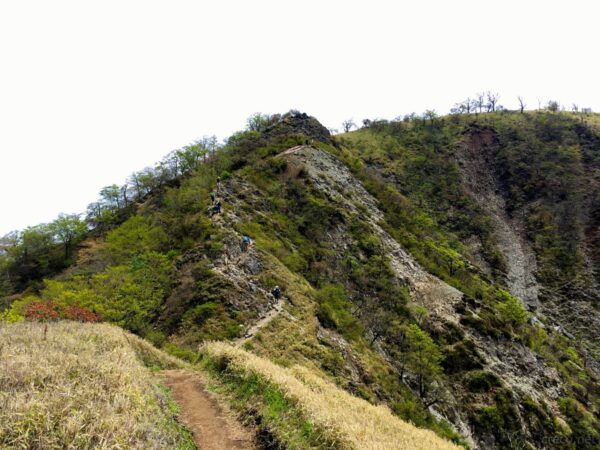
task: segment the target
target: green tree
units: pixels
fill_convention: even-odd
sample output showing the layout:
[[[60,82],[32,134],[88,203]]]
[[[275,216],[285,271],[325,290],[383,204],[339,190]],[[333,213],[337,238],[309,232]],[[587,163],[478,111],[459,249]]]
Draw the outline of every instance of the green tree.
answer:
[[[393,323],[395,316],[392,312],[384,308],[379,305],[379,299],[376,298],[367,300],[361,312],[361,317],[367,328],[371,333],[370,340],[370,345],[373,345],[378,340],[388,335]]]
[[[18,243],[18,239],[19,237],[17,232],[12,232],[0,238],[0,297],[8,295],[12,293],[14,288],[11,277],[11,273],[10,271],[11,267],[14,262],[14,250]]]
[[[11,261],[7,255],[0,254],[0,297],[6,296],[12,293],[13,287],[11,280],[10,274],[9,270]]]
[[[188,174],[197,168],[209,150],[198,143],[192,145],[186,146],[175,152],[175,156],[178,160],[179,171],[183,174]]]
[[[438,346],[428,334],[415,324],[411,324],[405,329],[406,347],[404,355],[405,364],[406,368],[416,376],[417,382],[418,394],[423,400],[427,399],[432,384],[439,376],[442,372],[441,363],[443,356]],[[429,399],[425,406],[429,406],[437,401],[437,399]]]
[[[517,328],[527,323],[528,318],[528,314],[526,310],[519,299],[511,295],[507,292],[501,289],[500,288],[498,295],[500,302],[497,307],[501,320],[506,324],[512,327]]]
[[[554,112],[558,112],[560,108],[560,104],[556,101],[549,101],[546,108],[547,108],[548,111]]]
[[[64,253],[65,259],[69,259],[73,245],[82,239],[86,231],[86,223],[80,219],[79,215],[75,214],[68,215],[64,214],[60,214],[58,218],[49,225],[49,231],[53,234],[54,238],[61,242],[64,248]]]
[[[266,114],[259,113],[255,113],[247,119],[247,131],[255,131],[260,132],[264,130],[268,126],[270,122],[270,116]]]
[[[64,267],[64,261],[63,256],[55,251],[57,246],[47,224],[43,224],[32,227],[28,227],[18,235],[18,244],[9,250],[14,261],[10,268],[11,275],[16,282],[16,286],[18,289],[26,287],[26,284],[31,280],[39,280]]]
[[[105,206],[112,209],[118,209],[121,205],[120,198],[121,200],[121,189],[118,185],[114,184],[105,187],[100,191],[100,195]]]

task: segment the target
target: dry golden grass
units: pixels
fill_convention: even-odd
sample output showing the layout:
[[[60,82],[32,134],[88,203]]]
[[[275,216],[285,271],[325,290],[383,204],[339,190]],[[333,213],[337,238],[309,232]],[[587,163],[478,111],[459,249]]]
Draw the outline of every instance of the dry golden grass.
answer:
[[[315,424],[327,430],[347,448],[366,450],[418,449],[428,450],[447,449],[458,449],[459,447],[438,437],[434,432],[417,428],[393,415],[389,409],[383,406],[375,406],[338,388],[333,384],[321,378],[308,369],[298,366],[284,368],[262,358],[230,345],[218,342],[204,345],[203,350],[215,359],[224,358],[229,362],[229,366],[246,373],[256,373],[277,386],[290,397]]]
[[[82,324],[71,322],[60,322],[48,325],[47,339],[44,339],[44,324],[34,323],[0,324],[0,448],[52,449],[57,448],[120,448],[158,449],[171,448],[194,448],[175,421],[173,406],[157,383],[157,378],[142,362],[165,367],[176,367],[181,365],[176,359],[165,355],[147,343],[115,327],[104,324]]]

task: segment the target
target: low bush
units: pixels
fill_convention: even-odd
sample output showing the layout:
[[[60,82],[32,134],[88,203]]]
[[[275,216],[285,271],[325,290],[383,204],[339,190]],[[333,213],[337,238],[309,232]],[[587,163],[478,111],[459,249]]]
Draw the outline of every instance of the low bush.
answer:
[[[502,385],[501,381],[498,376],[492,373],[483,371],[475,371],[467,374],[465,378],[465,385],[469,391],[474,392],[487,392],[493,389]]]

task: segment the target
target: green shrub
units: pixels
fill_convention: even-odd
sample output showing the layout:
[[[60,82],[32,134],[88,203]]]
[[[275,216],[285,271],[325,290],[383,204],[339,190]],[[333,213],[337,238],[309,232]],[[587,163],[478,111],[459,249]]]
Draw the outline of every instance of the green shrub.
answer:
[[[494,374],[489,372],[481,371],[475,371],[467,374],[465,378],[465,384],[468,390],[472,392],[486,392],[496,387],[500,387],[502,383],[500,379]]]
[[[499,389],[495,395],[495,405],[481,408],[476,411],[471,419],[476,431],[482,436],[488,435],[493,436],[499,448],[510,448],[514,439],[520,437],[522,433],[521,425],[518,412],[514,404],[515,402],[511,392],[505,389]]]
[[[453,374],[461,372],[481,369],[483,366],[483,361],[476,348],[473,342],[469,340],[466,340],[444,349],[445,358],[442,362],[442,366],[446,374]]]
[[[497,296],[500,302],[497,306],[497,309],[500,315],[500,319],[504,322],[513,327],[519,327],[526,324],[529,316],[521,301],[507,292],[499,288]]]
[[[316,299],[319,305],[317,316],[323,326],[336,329],[345,336],[351,338],[356,338],[362,334],[362,327],[357,319],[351,313],[352,307],[352,303],[348,300],[346,291],[341,285],[327,285],[318,291],[316,295]]]
[[[115,262],[123,262],[135,256],[145,253],[162,250],[169,239],[162,228],[152,225],[149,219],[138,216],[133,216],[117,228],[108,233],[106,239],[106,250]]]
[[[219,309],[220,305],[212,302],[208,302],[200,305],[198,305],[193,308],[188,310],[184,315],[182,319],[184,321],[196,325],[201,325],[205,323],[209,318],[217,314]]]
[[[600,444],[600,425],[588,411],[576,400],[570,397],[566,397],[559,400],[560,409],[566,419],[568,424],[572,431],[571,441],[578,443],[578,449],[597,449]]]

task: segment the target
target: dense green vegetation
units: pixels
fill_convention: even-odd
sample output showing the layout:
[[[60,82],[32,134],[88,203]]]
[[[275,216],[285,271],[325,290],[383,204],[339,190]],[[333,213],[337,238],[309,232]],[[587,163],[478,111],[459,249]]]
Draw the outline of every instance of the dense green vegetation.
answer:
[[[223,256],[234,235],[251,235],[259,251],[271,255],[312,288],[306,293],[321,327],[341,336],[364,366],[358,381],[347,382],[344,357],[332,350],[303,349],[303,359],[326,355],[319,367],[357,394],[375,402],[387,402],[399,416],[460,442],[459,436],[444,423],[434,420],[427,407],[444,404],[446,387],[462,392],[461,400],[474,429],[499,447],[510,445],[509,438],[522,432],[520,420],[529,420],[538,442],[565,431],[555,424],[546,406],[513,397],[497,376],[484,370],[484,360],[464,330],[497,342],[517,342],[532,350],[547,364],[555,368],[569,390],[560,408],[571,430],[583,441],[593,442],[599,431],[598,412],[600,394],[596,375],[586,367],[581,348],[561,335],[530,324],[530,315],[519,300],[505,289],[507,262],[498,247],[491,220],[464,187],[456,157],[467,139],[484,136],[489,168],[500,181],[509,213],[526,217],[527,236],[535,247],[541,281],[560,295],[576,280],[578,289],[593,297],[593,274],[586,266],[600,264],[596,235],[600,218],[600,138],[592,128],[571,115],[547,112],[521,114],[505,112],[473,115],[410,117],[403,121],[366,123],[367,127],[334,140],[315,119],[294,112],[281,116],[253,116],[246,130],[235,134],[217,151],[215,141],[205,140],[171,154],[153,170],[133,174],[127,185],[103,188],[100,201],[91,205],[85,222],[74,215],[6,237],[0,249],[0,294],[7,307],[0,317],[10,321],[22,320],[33,305],[50,300],[61,312],[76,306],[135,332],[174,353],[192,360],[199,342],[237,338],[253,312],[231,307],[239,293],[236,286],[212,270],[214,262]],[[348,199],[331,197],[317,187],[301,164],[292,164],[279,154],[292,146],[309,143],[342,159],[377,202],[385,217],[379,224],[430,272],[464,293],[459,325],[448,322],[441,327],[428,319],[428,311],[412,303],[408,283],[396,277],[381,239],[363,218],[360,204],[355,214],[348,207]],[[229,393],[240,401],[267,398],[260,416],[269,417],[285,406],[285,398],[259,380],[234,378]],[[223,206],[237,216],[230,229],[210,219],[211,195],[219,176],[227,188]],[[471,240],[477,239],[489,273],[476,266]],[[305,424],[298,439],[317,439],[319,433]],[[386,354],[388,363],[376,363],[370,352]],[[261,275],[272,284],[283,283],[275,273]],[[519,401],[527,412],[519,415],[511,404]],[[93,246],[93,251],[86,255],[84,245]]]
[[[73,263],[73,248],[84,238],[86,231],[86,223],[76,215],[61,215],[52,223],[29,227],[21,232],[11,233],[0,240],[0,295],[6,295],[16,291],[20,291],[31,285],[39,282],[45,277],[53,275]]]
[[[465,241],[474,235],[481,239],[485,258],[498,275],[505,271],[505,263],[496,248],[489,220],[462,186],[456,156],[465,136],[490,135],[493,142],[479,150],[489,153],[490,169],[503,184],[508,211],[527,218],[527,230],[536,250],[541,267],[540,275],[546,283],[561,284],[581,273],[583,268],[582,243],[588,241],[596,248],[590,232],[596,228],[586,208],[596,212],[598,199],[597,175],[600,145],[595,133],[575,116],[545,112],[518,114],[505,112],[478,116],[464,115],[400,122],[374,122],[366,129],[344,136],[342,140],[352,151],[345,154],[346,160],[371,190],[379,192],[378,198],[384,203],[402,207],[388,221],[419,237],[425,236],[431,240],[426,247],[416,248],[419,242],[404,235],[403,243],[424,260],[434,259],[429,265],[430,270],[451,272],[456,256],[444,252],[448,246],[464,256],[470,253],[456,240]],[[450,233],[445,242],[432,232],[436,227]],[[391,183],[401,195],[395,198],[389,187]]]
[[[498,339],[504,336],[521,341],[540,354],[547,363],[557,368],[572,389],[571,395],[580,397],[565,416],[570,427],[588,430],[575,441],[557,426],[538,426],[535,439],[543,439],[544,434],[556,432],[565,443],[579,442],[582,448],[592,448],[597,442],[598,419],[578,412],[585,403],[595,411],[598,400],[583,399],[582,393],[597,392],[598,380],[575,355],[579,352],[568,345],[564,337],[527,325],[528,315],[520,302],[497,285],[502,284],[506,263],[496,247],[491,224],[479,206],[470,198],[461,182],[456,157],[466,136],[488,134],[492,137],[490,146],[478,149],[490,153],[488,163],[497,178],[503,181],[503,193],[509,213],[525,216],[528,237],[534,244],[539,266],[538,280],[553,290],[543,292],[543,299],[562,301],[564,295],[581,295],[582,299],[597,298],[592,278],[594,273],[587,270],[584,251],[596,266],[598,257],[589,248],[596,249],[595,231],[598,219],[586,209],[596,210],[598,194],[596,181],[599,150],[596,132],[576,116],[543,112],[522,114],[504,112],[479,116],[467,115],[389,123],[379,122],[370,123],[369,127],[343,136],[343,150],[338,153],[380,203],[386,214],[387,230],[413,254],[430,271],[464,292],[468,297],[461,324]],[[472,421],[479,433],[492,433],[498,446],[510,445],[508,438],[520,434],[515,412],[504,407],[514,401],[499,393],[497,384],[478,379],[478,358],[462,343],[457,343],[452,329],[449,334],[440,337],[449,344],[443,365],[446,373],[452,377],[466,372],[467,389],[474,390],[486,389],[496,391],[494,404],[474,413]],[[467,242],[476,236],[482,241],[482,254],[493,271],[491,281],[470,263]],[[536,417],[546,417],[542,407],[533,402]],[[513,430],[502,434],[497,430]]]

